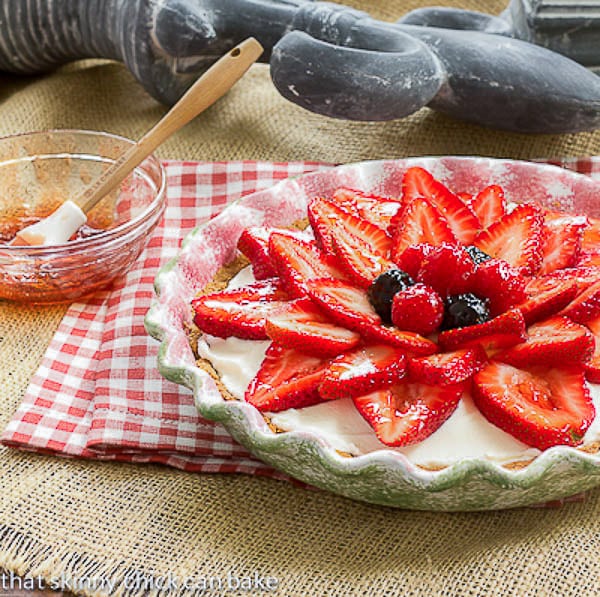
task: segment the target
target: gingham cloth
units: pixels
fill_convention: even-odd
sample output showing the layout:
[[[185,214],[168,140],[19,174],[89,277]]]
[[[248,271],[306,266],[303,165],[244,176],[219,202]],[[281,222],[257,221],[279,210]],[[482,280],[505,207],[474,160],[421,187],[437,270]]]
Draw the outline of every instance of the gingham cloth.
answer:
[[[156,368],[158,344],[145,333],[143,320],[153,298],[153,281],[158,268],[176,254],[182,239],[192,228],[214,216],[230,202],[245,194],[270,186],[278,180],[328,166],[309,162],[279,163],[252,162],[202,163],[165,161],[168,180],[167,205],[164,219],[133,268],[109,290],[84,303],[73,304],[62,321],[17,411],[0,438],[4,445],[69,457],[161,463],[193,472],[231,472],[257,474],[283,479],[290,479],[251,457],[220,425],[201,419],[197,414],[189,390],[162,379]],[[600,158],[550,161],[555,164],[600,178]],[[561,505],[563,499],[543,506]],[[568,500],[581,500],[581,494]]]
[[[276,163],[254,162],[204,163],[165,161],[167,177],[167,205],[164,218],[157,228],[148,245],[127,275],[116,281],[112,288],[87,301],[71,305],[52,340],[14,416],[0,438],[4,445],[62,456],[124,461],[161,463],[193,472],[233,472],[285,477],[252,457],[228,435],[222,426],[202,419],[197,414],[190,391],[162,378],[157,369],[158,343],[146,334],[143,320],[153,298],[153,280],[160,266],[176,255],[183,237],[193,228],[219,213],[228,204],[241,196],[272,185],[279,180],[328,166],[309,162]]]

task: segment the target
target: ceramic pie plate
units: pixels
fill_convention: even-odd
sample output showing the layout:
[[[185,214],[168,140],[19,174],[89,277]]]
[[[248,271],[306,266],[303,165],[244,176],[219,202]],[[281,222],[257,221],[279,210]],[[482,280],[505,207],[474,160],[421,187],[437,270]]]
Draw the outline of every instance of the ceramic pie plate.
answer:
[[[156,298],[146,318],[147,331],[161,343],[157,367],[166,378],[191,389],[202,417],[222,423],[235,439],[259,459],[304,482],[350,498],[376,504],[419,510],[457,511],[499,509],[528,505],[566,497],[600,485],[600,455],[565,446],[548,449],[521,468],[513,469],[483,458],[464,459],[440,470],[426,470],[412,463],[403,454],[385,449],[354,457],[339,454],[323,437],[304,431],[273,432],[257,409],[248,403],[223,399],[213,379],[197,365],[188,340],[187,327],[192,318],[190,300],[213,279],[220,268],[235,259],[237,240],[243,229],[251,225],[286,226],[305,217],[307,202],[315,196],[329,196],[337,187],[344,186],[389,196],[399,196],[403,172],[410,166],[423,166],[452,189],[474,193],[492,183],[502,185],[509,201],[536,201],[549,208],[600,217],[600,181],[547,164],[467,157],[435,157],[357,163],[317,172],[286,180],[266,190],[253,193],[232,204],[214,219],[190,233],[184,241],[178,256],[160,270],[155,280]]]

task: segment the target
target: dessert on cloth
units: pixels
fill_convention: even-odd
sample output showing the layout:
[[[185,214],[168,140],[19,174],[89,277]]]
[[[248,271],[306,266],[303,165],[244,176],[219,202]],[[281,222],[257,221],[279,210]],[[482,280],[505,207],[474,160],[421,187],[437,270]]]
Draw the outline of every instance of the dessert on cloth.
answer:
[[[14,447],[64,456],[135,462],[161,463],[192,472],[233,472],[265,475],[280,478],[288,478],[252,457],[219,425],[199,418],[190,391],[163,378],[157,370],[158,343],[149,337],[144,328],[144,318],[153,297],[153,282],[158,268],[175,255],[182,239],[191,229],[213,216],[237,197],[271,185],[279,180],[326,166],[307,162],[279,163],[253,162],[203,163],[171,161],[166,163],[168,196],[165,217],[135,265],[110,288],[83,302],[70,305],[15,415],[3,432],[2,443]]]
[[[124,582],[131,575],[217,578],[226,583],[227,573],[275,575],[279,580],[278,595],[375,595],[399,593],[430,595],[596,594],[600,589],[600,561],[596,556],[600,507],[600,491],[591,492],[586,501],[554,510],[510,510],[480,513],[405,512],[356,502],[325,492],[309,492],[291,485],[249,475],[190,474],[172,467],[52,457],[4,448],[0,452],[0,565],[15,573],[74,579],[90,575],[115,581],[115,595],[125,593]],[[501,133],[467,125],[424,110],[401,121],[382,123],[351,123],[319,117],[288,103],[273,89],[266,66],[256,66],[225,99],[161,148],[160,157],[196,160],[284,160],[309,159],[339,163],[412,155],[469,154],[528,159],[543,156],[600,154],[600,134],[525,135]],[[104,63],[66,69],[39,78],[4,77],[0,111],[0,133],[60,127],[106,130],[135,138],[163,111],[120,64]],[[37,309],[0,302],[0,379],[3,428],[7,425],[65,310],[62,306]],[[393,2],[353,0],[351,5],[391,22],[408,10],[431,3],[423,1]],[[459,0],[455,6],[499,14],[507,1]],[[130,590],[131,597],[148,594],[141,590]]]
[[[133,268],[109,289],[84,302],[71,305],[53,339],[14,416],[3,432],[1,442],[7,446],[63,456],[143,463],[161,463],[191,472],[210,473],[237,472],[290,480],[288,476],[255,459],[218,424],[202,419],[197,413],[190,391],[163,378],[156,368],[158,344],[148,336],[144,327],[144,318],[154,296],[153,285],[156,271],[177,253],[182,238],[195,227],[218,213],[234,199],[258,189],[267,187],[282,179],[328,166],[309,162],[272,163],[262,162],[197,163],[172,161],[166,163],[168,186],[167,206],[164,220]],[[592,160],[577,160],[563,165],[589,174],[596,166]]]

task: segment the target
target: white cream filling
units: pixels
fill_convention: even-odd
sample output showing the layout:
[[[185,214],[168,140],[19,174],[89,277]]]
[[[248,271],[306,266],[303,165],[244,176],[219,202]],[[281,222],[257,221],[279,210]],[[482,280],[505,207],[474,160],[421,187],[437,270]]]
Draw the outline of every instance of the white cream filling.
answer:
[[[355,408],[351,399],[329,401],[309,407],[268,414],[274,424],[282,430],[308,431],[324,438],[335,449],[357,455],[384,449],[398,451],[406,455],[413,463],[426,466],[443,466],[468,458],[484,458],[503,463],[536,457],[541,451],[526,445],[487,421],[475,406],[470,396],[465,395],[452,415],[438,430],[420,443],[402,448],[391,448],[379,442],[372,429]],[[243,400],[245,391],[258,370],[270,341],[244,340],[232,337],[225,339],[202,335],[198,347],[199,355],[211,361],[229,392],[238,399]],[[584,442],[592,442],[600,439],[600,416],[596,416],[585,436]],[[249,283],[254,279],[250,268],[245,268],[231,282],[229,287],[236,287]],[[597,413],[600,413],[600,386],[588,383]]]

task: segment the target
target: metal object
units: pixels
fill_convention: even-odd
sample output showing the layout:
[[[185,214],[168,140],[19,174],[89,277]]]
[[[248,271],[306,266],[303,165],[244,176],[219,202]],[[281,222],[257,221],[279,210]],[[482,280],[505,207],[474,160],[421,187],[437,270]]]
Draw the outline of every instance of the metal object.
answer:
[[[122,60],[149,93],[163,103],[173,104],[203,71],[231,46],[250,36],[256,37],[266,50],[262,60],[270,61],[272,81],[283,96],[309,110],[332,117],[359,120],[385,120],[400,118],[426,106],[463,120],[497,128],[529,133],[562,133],[600,128],[600,78],[572,60],[543,48],[511,37],[514,29],[508,20],[458,9],[425,9],[408,14],[396,24],[376,21],[367,14],[338,4],[305,0],[36,0],[0,0],[0,69],[20,73],[39,73],[72,60],[94,56]]]
[[[506,20],[515,36],[519,38],[545,47],[565,55],[596,72],[600,72],[600,0],[584,0],[576,2],[565,0],[512,0],[501,17]]]

